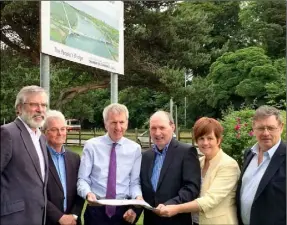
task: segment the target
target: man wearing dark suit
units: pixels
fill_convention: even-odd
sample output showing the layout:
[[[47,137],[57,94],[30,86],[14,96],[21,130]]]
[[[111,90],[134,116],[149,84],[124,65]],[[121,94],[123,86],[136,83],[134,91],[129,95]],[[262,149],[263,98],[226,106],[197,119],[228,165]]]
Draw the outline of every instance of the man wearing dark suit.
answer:
[[[1,126],[1,216],[0,225],[38,225],[45,224],[45,219],[47,198],[46,195],[48,161],[44,137],[39,129],[43,124],[46,114],[46,110],[48,102],[48,96],[43,88],[36,86],[26,86],[20,90],[16,98],[15,104],[15,108],[19,115],[14,122]]]
[[[152,150],[149,150],[143,153],[141,168],[141,175],[140,173],[142,191],[144,200],[158,209],[163,205],[180,204],[194,200],[198,197],[200,189],[200,167],[196,148],[179,142],[173,138],[174,125],[173,120],[168,112],[158,111],[150,117],[150,132],[154,145]],[[190,213],[182,213],[169,218],[161,217],[156,209],[154,212],[144,209],[144,225],[191,225],[192,221]]]
[[[64,116],[61,112],[54,110],[47,111],[47,117],[43,127],[47,141],[47,147],[49,162],[49,176],[47,190],[48,203],[47,206],[47,221],[46,225],[65,225],[67,224],[72,225],[81,224],[81,213],[84,203],[84,199],[77,195],[77,179],[80,162],[80,158],[78,154],[72,152],[64,148],[63,144],[65,143],[67,131],[66,128],[66,121]]]
[[[253,125],[254,135],[256,136],[257,142],[253,147],[245,152],[245,158],[238,186],[236,198],[237,198],[237,206],[238,220],[240,225],[286,225],[286,146],[281,140],[281,136],[283,129],[283,123],[280,111],[273,107],[267,106],[262,106],[257,109],[253,118]]]

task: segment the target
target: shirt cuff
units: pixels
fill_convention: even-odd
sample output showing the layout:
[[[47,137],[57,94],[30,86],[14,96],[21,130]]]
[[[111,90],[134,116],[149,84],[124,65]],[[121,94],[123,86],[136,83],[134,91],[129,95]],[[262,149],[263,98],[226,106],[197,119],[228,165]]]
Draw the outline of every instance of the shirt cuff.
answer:
[[[138,191],[139,192],[132,193],[131,197],[133,198],[131,199],[134,199],[138,196],[142,196],[142,192]]]
[[[74,214],[72,214],[75,220],[79,219],[78,218],[78,216]]]

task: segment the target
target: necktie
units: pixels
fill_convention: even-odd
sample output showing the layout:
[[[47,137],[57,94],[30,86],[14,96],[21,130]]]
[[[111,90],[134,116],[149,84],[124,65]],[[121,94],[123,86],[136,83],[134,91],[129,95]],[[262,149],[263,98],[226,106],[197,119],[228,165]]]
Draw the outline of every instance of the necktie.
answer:
[[[118,143],[113,143],[110,155],[109,169],[108,178],[106,195],[106,199],[115,199],[116,197],[116,166],[117,168],[116,161],[116,155],[115,148],[117,144]],[[110,217],[112,217],[115,213],[116,207],[114,206],[106,206],[106,214]]]
[[[157,152],[156,155],[156,157],[154,163],[151,179],[152,186],[154,191],[156,192],[157,186],[161,171],[165,157],[166,153],[166,149],[162,150],[162,153]]]

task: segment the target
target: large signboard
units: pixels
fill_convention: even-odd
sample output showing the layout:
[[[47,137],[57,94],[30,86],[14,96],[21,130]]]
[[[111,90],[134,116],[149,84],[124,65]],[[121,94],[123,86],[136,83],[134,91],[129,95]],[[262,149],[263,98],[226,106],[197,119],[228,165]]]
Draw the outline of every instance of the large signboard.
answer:
[[[120,74],[124,74],[123,19],[123,2],[119,1],[41,1],[41,51],[46,54],[62,58],[68,60]]]

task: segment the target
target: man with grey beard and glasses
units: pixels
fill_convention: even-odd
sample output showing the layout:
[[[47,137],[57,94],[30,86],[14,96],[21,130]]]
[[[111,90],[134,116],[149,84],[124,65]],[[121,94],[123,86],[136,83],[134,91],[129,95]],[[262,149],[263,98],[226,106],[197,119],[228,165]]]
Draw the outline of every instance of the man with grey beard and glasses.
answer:
[[[48,100],[48,96],[43,88],[36,86],[26,86],[21,89],[16,98],[15,107],[18,117],[11,123],[1,126],[1,207],[1,212],[0,223],[3,225],[9,224],[26,225],[38,225],[45,224],[47,197],[46,192],[48,173],[47,174],[48,162],[46,147],[46,141],[39,128],[43,125],[46,115]]]

